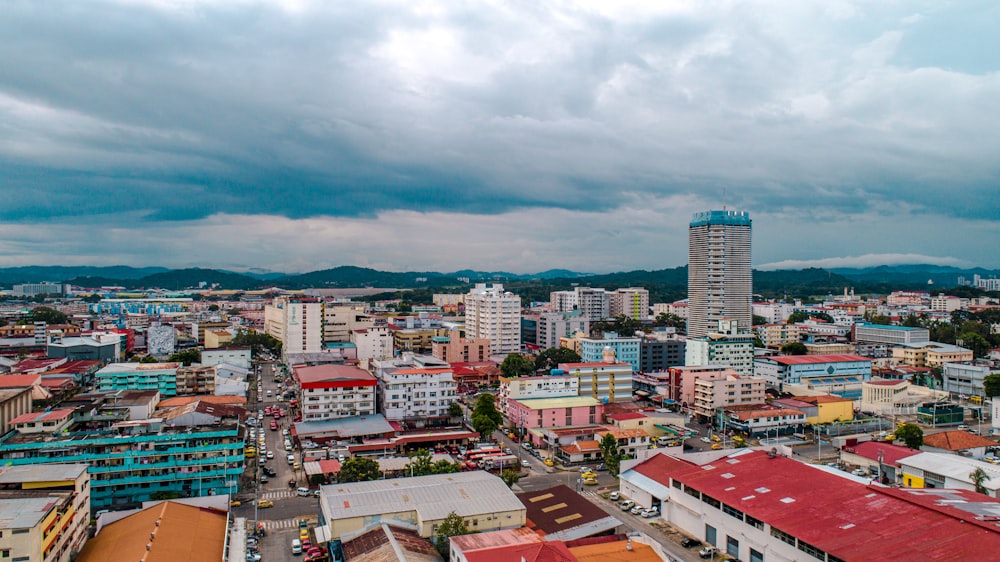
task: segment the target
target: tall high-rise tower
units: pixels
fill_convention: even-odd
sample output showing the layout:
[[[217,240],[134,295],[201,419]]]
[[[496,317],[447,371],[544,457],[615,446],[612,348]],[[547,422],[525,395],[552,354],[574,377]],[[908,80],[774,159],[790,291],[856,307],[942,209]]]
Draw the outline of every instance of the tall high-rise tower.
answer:
[[[490,288],[484,283],[479,283],[465,296],[466,334],[469,339],[490,338],[490,354],[503,355],[519,352],[521,343],[521,301],[519,296],[503,290],[503,284],[494,284]]]
[[[689,276],[688,280],[689,312],[687,331],[689,337],[700,337],[717,329],[719,319],[729,318],[737,321],[739,330],[748,330],[751,326],[752,271],[751,260],[751,220],[747,211],[716,211],[695,213],[689,227]]]

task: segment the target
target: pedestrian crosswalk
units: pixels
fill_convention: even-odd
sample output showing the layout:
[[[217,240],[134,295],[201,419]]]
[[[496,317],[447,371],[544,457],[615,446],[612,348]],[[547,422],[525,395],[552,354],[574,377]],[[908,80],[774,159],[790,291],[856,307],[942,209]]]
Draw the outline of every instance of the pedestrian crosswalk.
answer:
[[[292,497],[296,496],[296,492],[293,490],[279,490],[275,491],[266,491],[261,494],[262,498],[265,499],[274,500]]]
[[[266,530],[275,530],[293,528],[297,528],[299,525],[299,519],[291,518],[293,519],[277,520],[264,520],[260,521]]]

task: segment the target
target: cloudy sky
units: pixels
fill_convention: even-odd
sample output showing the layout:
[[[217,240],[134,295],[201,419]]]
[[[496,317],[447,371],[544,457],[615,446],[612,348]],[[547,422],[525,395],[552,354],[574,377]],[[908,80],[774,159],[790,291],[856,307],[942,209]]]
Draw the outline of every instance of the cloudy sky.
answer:
[[[1000,267],[1000,2],[764,1],[393,2],[136,0],[61,2],[5,0],[0,19],[0,265],[156,265],[306,271],[352,264],[394,271],[473,269],[530,272],[559,268],[596,272],[675,267],[687,262],[687,223],[696,211],[723,208],[748,210],[754,221],[754,264],[762,268],[927,263]]]

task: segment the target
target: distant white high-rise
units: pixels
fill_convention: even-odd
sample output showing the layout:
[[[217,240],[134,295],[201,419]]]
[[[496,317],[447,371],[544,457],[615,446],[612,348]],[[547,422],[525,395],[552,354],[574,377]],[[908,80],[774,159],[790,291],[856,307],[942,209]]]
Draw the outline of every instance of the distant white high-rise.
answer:
[[[751,239],[751,220],[747,211],[715,211],[695,213],[689,227],[689,277],[688,281],[689,309],[687,332],[689,337],[702,337],[717,328],[719,320],[726,318],[736,320],[739,330],[750,330],[752,323],[751,309],[752,291]]]
[[[490,342],[490,350],[492,354],[502,355],[519,352],[521,347],[521,300],[519,296],[509,292],[504,292],[502,284],[493,284],[490,288],[484,283],[480,283],[465,296],[466,335],[469,339],[488,338]]]

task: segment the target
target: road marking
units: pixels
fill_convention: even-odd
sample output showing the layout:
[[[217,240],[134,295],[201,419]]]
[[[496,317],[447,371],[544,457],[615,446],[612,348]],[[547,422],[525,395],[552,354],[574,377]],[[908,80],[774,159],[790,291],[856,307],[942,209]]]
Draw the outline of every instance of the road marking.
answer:
[[[262,494],[263,498],[273,500],[278,499],[282,499],[296,496],[296,492],[288,490],[282,490],[278,491],[267,491]]]

